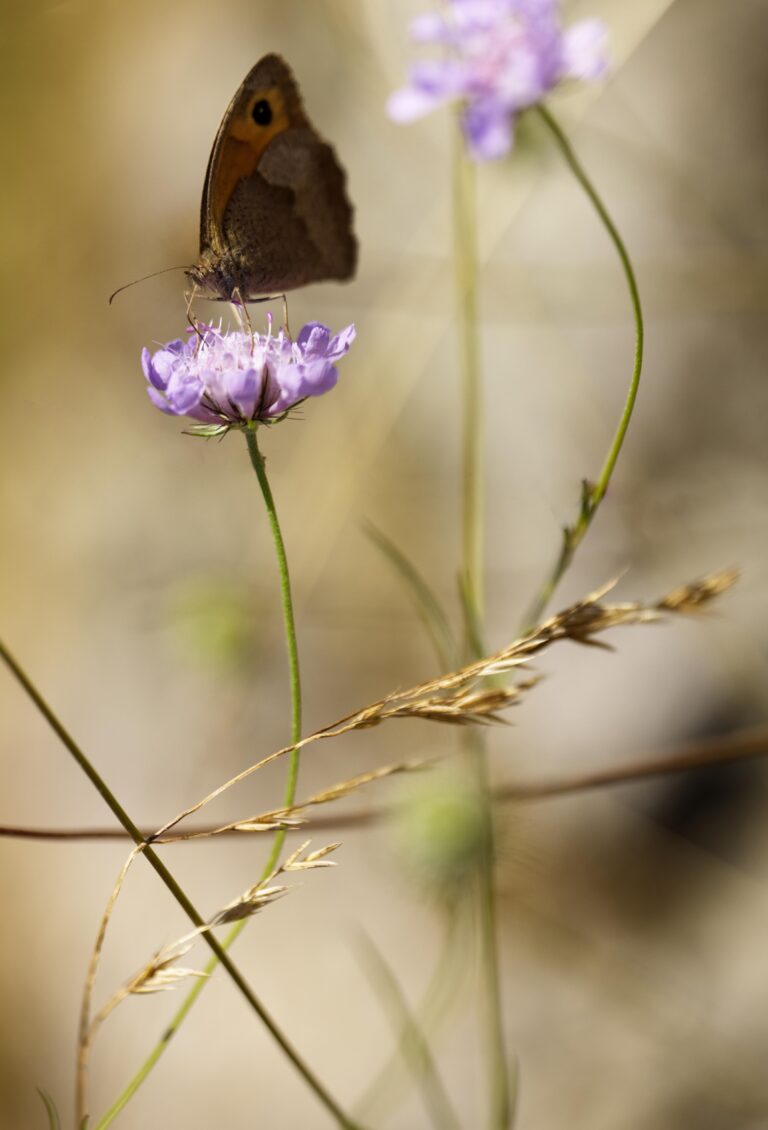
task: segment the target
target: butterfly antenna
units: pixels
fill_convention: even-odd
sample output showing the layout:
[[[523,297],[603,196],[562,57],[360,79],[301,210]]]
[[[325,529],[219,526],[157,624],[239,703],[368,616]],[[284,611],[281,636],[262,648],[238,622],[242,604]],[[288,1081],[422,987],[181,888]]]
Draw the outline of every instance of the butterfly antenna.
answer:
[[[191,265],[181,265],[163,269],[149,274],[121,286],[114,291],[109,297],[108,304],[111,305],[115,297],[120,293],[132,286],[163,274],[179,270],[189,270]]]

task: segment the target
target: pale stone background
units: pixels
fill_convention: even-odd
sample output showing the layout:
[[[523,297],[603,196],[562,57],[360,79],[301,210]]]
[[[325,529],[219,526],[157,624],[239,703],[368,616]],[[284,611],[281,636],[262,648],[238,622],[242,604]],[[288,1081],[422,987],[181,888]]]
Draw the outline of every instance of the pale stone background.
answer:
[[[136,818],[153,826],[286,737],[287,696],[275,571],[263,515],[241,441],[203,445],[148,406],[137,361],[142,344],[176,335],[183,322],[180,276],[167,275],[128,292],[109,310],[105,296],[121,282],[194,255],[201,176],[221,113],[242,76],[263,51],[284,51],[300,75],[313,118],[343,154],[356,204],[363,259],[354,285],[317,287],[292,297],[292,320],[356,321],[360,335],[336,392],[264,440],[293,565],[309,730],[435,667],[402,588],[360,530],[368,517],[404,546],[455,611],[458,406],[452,310],[448,115],[405,129],[387,123],[381,107],[406,70],[406,20],[422,7],[414,0],[237,0],[118,4],[76,1],[5,6],[0,75],[6,134],[2,184],[3,436],[0,448],[0,631]],[[619,633],[615,655],[563,647],[540,664],[548,679],[492,740],[497,779],[609,764],[766,716],[766,384],[768,7],[759,0],[586,0],[571,11],[602,14],[612,29],[616,71],[605,87],[554,102],[634,252],[648,318],[647,371],[631,435],[606,504],[560,593],[564,604],[629,565],[620,596],[651,596],[710,569],[737,562],[745,579],[710,620]],[[768,1125],[768,1020],[766,770],[757,762],[708,776],[551,802],[504,815],[500,864],[505,1009],[510,1050],[521,1064],[520,1130],[764,1130]],[[490,643],[507,641],[556,548],[560,526],[574,514],[579,478],[597,471],[627,387],[633,339],[628,304],[612,249],[547,141],[529,129],[515,159],[480,174],[484,339],[487,388]],[[346,835],[337,871],[318,875],[251,925],[236,958],[303,1054],[347,1106],[362,1093],[391,1047],[390,1029],[355,955],[359,926],[375,937],[414,1002],[427,984],[440,947],[443,914],[404,864],[397,836],[387,827]],[[121,846],[0,843],[4,925],[0,947],[0,1127],[44,1126],[36,1085],[53,1093],[69,1127],[78,998],[99,914],[125,854]],[[329,1121],[223,976],[218,978],[119,1126],[323,1128]],[[103,824],[104,806],[7,675],[0,672],[1,821],[39,825]],[[103,997],[186,923],[150,870],[137,866],[112,924],[99,985]],[[107,1025],[93,1058],[94,1110],[103,1111],[138,1065],[180,998],[130,1000]],[[448,748],[452,737],[424,726],[392,726],[308,753],[301,778],[304,794],[383,761]],[[264,849],[232,841],[172,849],[167,857],[197,903],[210,912],[256,879]],[[466,1126],[483,1124],[484,1085],[471,980],[436,1042],[440,1061]],[[270,805],[281,790],[278,772],[261,775],[216,810],[232,816]],[[369,1123],[407,1130],[427,1123],[415,1097]],[[245,639],[241,650],[207,647],[201,625],[233,621]],[[399,795],[384,785],[368,801]]]

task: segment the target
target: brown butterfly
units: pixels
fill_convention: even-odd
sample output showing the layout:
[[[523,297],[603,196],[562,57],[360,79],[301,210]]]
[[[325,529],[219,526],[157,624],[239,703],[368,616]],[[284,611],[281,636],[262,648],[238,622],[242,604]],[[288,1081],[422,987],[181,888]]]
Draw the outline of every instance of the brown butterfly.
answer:
[[[193,284],[213,297],[229,301],[275,294],[326,279],[347,280],[354,274],[357,260],[357,242],[352,229],[352,208],[346,193],[346,176],[332,148],[319,136],[306,115],[298,85],[286,61],[272,53],[262,58],[249,72],[228,107],[218,131],[208,163],[201,205],[199,261],[185,273]]]

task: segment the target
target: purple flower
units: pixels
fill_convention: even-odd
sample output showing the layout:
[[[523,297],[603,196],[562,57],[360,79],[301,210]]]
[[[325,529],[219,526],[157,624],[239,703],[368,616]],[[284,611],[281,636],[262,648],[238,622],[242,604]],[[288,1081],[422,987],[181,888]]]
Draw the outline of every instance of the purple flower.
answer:
[[[254,334],[241,331],[222,332],[221,328],[201,327],[201,334],[191,331],[188,339],[170,342],[152,354],[146,347],[142,352],[142,367],[148,383],[147,393],[155,406],[170,415],[186,416],[198,422],[207,432],[276,421],[307,397],[320,395],[334,387],[338,378],[336,363],[349,349],[355,337],[355,328],[352,324],[335,336],[321,323],[307,323],[294,341],[281,331],[277,336]]]
[[[389,116],[400,122],[411,122],[446,102],[459,101],[462,105],[462,125],[471,156],[480,161],[498,158],[508,153],[513,144],[515,118],[524,110],[538,103],[554,87],[568,78],[591,80],[598,78],[606,71],[605,44],[608,32],[600,20],[583,20],[564,30],[559,19],[559,0],[446,0],[444,12],[419,16],[410,27],[415,42],[440,45],[443,57],[419,62],[411,68],[409,84],[392,95],[388,103]]]

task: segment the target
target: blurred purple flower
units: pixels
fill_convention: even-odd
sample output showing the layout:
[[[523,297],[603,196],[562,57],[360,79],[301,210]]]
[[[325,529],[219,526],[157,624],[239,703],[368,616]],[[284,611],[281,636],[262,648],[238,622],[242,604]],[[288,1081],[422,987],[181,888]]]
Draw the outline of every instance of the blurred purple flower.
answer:
[[[152,402],[167,414],[192,418],[207,429],[224,430],[233,427],[244,427],[254,422],[269,423],[281,418],[289,410],[307,397],[321,395],[335,386],[338,376],[335,363],[349,350],[356,332],[352,324],[333,337],[328,328],[318,323],[307,323],[293,341],[281,331],[277,336],[253,334],[241,331],[222,332],[221,328],[201,327],[201,335],[191,331],[189,339],[172,341],[152,354],[146,347],[142,352],[142,367],[148,382],[147,391]]]
[[[410,84],[392,94],[387,105],[390,117],[399,122],[411,122],[447,102],[462,102],[462,125],[471,156],[480,161],[503,157],[512,147],[516,115],[537,103],[559,83],[569,78],[590,80],[598,78],[607,70],[605,47],[608,32],[601,20],[582,20],[563,30],[559,16],[559,0],[446,0],[444,12],[421,15],[412,23],[411,34],[415,42],[440,45],[447,53],[441,58],[418,62],[410,69]]]

